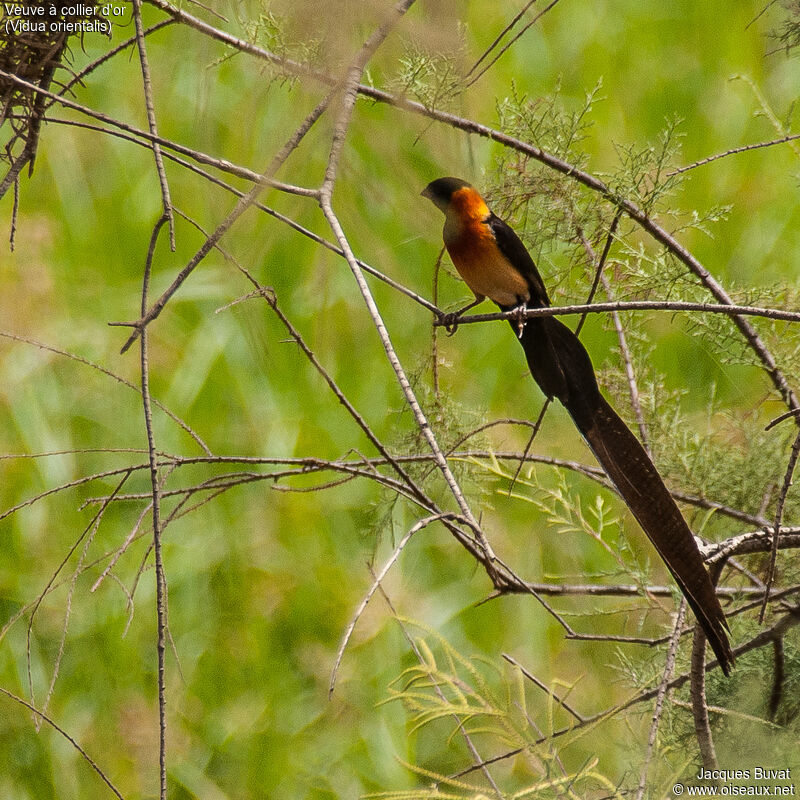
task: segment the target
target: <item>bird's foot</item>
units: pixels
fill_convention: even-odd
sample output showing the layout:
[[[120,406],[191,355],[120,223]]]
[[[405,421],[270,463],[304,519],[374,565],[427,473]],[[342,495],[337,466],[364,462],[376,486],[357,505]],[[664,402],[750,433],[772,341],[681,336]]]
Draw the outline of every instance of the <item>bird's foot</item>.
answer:
[[[527,303],[523,302],[512,310],[514,314],[513,318],[517,325],[518,337],[521,339],[524,328],[527,321],[526,313],[528,309],[527,310]]]
[[[447,332],[448,336],[452,336],[456,332],[462,312],[460,311],[444,314],[441,318],[441,323]]]

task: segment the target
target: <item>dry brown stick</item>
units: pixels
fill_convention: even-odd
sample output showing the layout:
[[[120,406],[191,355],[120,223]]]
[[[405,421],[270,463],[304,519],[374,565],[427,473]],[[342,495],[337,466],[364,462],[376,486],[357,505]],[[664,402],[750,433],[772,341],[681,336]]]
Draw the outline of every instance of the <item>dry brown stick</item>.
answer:
[[[617,208],[606,236],[604,247],[599,259],[593,247],[580,227],[576,228],[578,236],[594,269],[594,276],[585,305],[591,305],[595,298],[598,286],[604,274],[604,270],[622,213],[621,209]],[[588,312],[582,314],[574,332],[578,337],[587,318]]]
[[[246,269],[240,267],[246,276],[257,289],[261,297],[265,300],[309,361],[316,370],[326,382],[336,398],[344,407],[356,423],[387,462],[397,473],[412,493],[421,501],[435,509],[435,505],[383,444],[364,418],[352,404],[339,387],[330,374],[319,361],[314,353],[308,346],[299,332],[278,306],[276,295],[263,288]]]
[[[146,112],[150,133],[158,137],[158,132],[149,63],[147,56],[145,37],[145,32],[141,16],[142,0],[132,0],[137,46],[140,61]],[[169,186],[163,162],[160,145],[154,141],[151,146],[155,161],[162,197],[163,212],[166,216],[169,224],[170,249],[175,252],[175,225]]]
[[[773,538],[768,567],[767,576],[765,581],[766,589],[762,606],[759,615],[759,622],[763,623],[770,590],[774,579],[780,535],[786,499],[792,484],[794,474],[800,453],[800,431],[794,439],[777,504],[773,529]]]
[[[773,546],[774,531],[767,529],[762,529],[733,536],[722,542],[700,546],[700,550],[706,563],[710,565],[726,560],[730,555],[760,552],[770,552]],[[800,540],[800,528],[794,527],[785,527],[781,529],[780,547],[786,549],[797,547]]]
[[[431,355],[433,395],[437,403],[441,403],[440,386],[439,363],[439,346],[438,331],[436,326],[432,326],[431,333]],[[432,283],[432,298],[434,306],[439,307],[439,280],[442,269],[442,260],[446,251],[444,244],[440,249],[434,265]]]
[[[157,680],[159,739],[159,776],[160,800],[167,800],[167,775],[166,752],[167,719],[166,714],[166,664],[167,588],[162,553],[161,490],[158,459],[154,435],[150,392],[149,339],[147,330],[143,327],[140,331],[140,373],[144,420],[148,448],[152,506],[153,551],[155,560],[157,635]],[[140,313],[144,316],[148,303],[148,294],[152,265],[159,234],[164,224],[168,223],[171,217],[165,210],[153,229],[145,263],[142,283]]]
[[[682,597],[677,613],[670,640],[661,681],[659,685],[650,729],[644,763],[641,770],[635,800],[642,800],[646,787],[646,783],[649,766],[651,762],[655,746],[668,685],[674,673],[675,662],[687,605],[686,599]]]
[[[49,86],[59,62],[59,57],[57,53],[53,53],[46,68],[37,83],[22,82],[35,92],[33,96],[32,107],[27,119],[27,133],[25,137],[25,143],[19,157],[14,160],[0,185],[0,199],[4,196],[9,187],[13,185],[15,189],[15,200],[13,210],[12,229],[16,223],[16,213],[18,209],[18,179],[23,168],[27,165],[29,169],[29,175],[32,174],[43,116],[45,109],[45,103],[48,92],[44,87]],[[19,85],[20,81],[14,75],[1,71],[5,77],[10,77]],[[10,157],[13,144],[8,143],[8,151]]]
[[[341,460],[328,460],[306,457],[218,456],[180,456],[163,454],[162,458],[184,465],[203,463],[233,463],[275,465],[294,465],[305,470],[337,469],[339,465],[348,463]],[[769,524],[765,519],[725,505],[706,497],[697,496],[672,489],[672,496],[678,501],[707,510],[713,510],[723,515],[747,524],[760,527]],[[600,468],[574,461],[536,454],[525,457],[531,462],[571,471],[588,478],[613,491],[613,487]],[[516,452],[479,450],[448,451],[447,458],[462,461],[506,461],[519,462],[524,454]],[[421,463],[434,460],[431,453],[393,455],[398,463]],[[530,428],[530,421],[503,419],[480,427],[488,427],[495,424],[523,424]],[[362,462],[376,467],[388,462],[382,458],[369,458]],[[709,545],[708,553],[722,545]],[[783,532],[791,531],[784,526]]]
[[[634,301],[619,301],[590,304],[579,304],[530,308],[525,311],[525,318],[571,315],[591,313],[647,311],[651,310],[714,313],[722,314],[733,317],[742,316],[754,316],[800,323],[800,311],[795,311],[722,303],[699,303],[683,301],[659,300],[636,300]],[[518,319],[509,312],[491,312],[480,314],[470,314],[459,318],[459,325],[501,320]],[[438,326],[445,326],[445,319],[440,319],[433,323]]]

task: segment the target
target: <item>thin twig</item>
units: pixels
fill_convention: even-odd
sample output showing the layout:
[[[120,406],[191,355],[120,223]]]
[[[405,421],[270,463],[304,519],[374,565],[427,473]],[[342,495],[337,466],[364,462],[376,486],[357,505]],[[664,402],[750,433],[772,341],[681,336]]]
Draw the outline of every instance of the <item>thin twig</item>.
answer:
[[[775,571],[785,504],[790,489],[792,485],[795,470],[800,454],[800,431],[795,438],[791,450],[780,493],[778,498],[772,535],[772,547],[765,581],[766,587],[762,606],[759,615],[759,623],[763,623],[770,590],[774,580]]]
[[[141,16],[142,0],[133,0],[133,17],[135,25],[137,46],[139,54],[143,83],[145,106],[150,133],[154,136],[158,136],[158,131],[150,72],[145,40],[145,32]],[[160,145],[153,141],[152,146],[162,197],[163,211],[167,218],[169,225],[170,249],[175,252],[175,227],[169,185],[164,167]]]
[[[31,702],[35,703],[32,669],[32,652],[31,643],[33,626],[36,615],[44,599],[49,593],[61,571],[76,550],[78,546],[101,519],[106,510],[130,476],[131,471],[127,470],[113,491],[106,499],[77,539],[72,545],[32,605],[26,632],[26,663],[29,691]],[[35,716],[35,722],[38,731],[39,720]],[[7,629],[3,629],[3,636]]]
[[[768,141],[750,144],[732,148],[723,152],[701,159],[691,164],[677,168],[666,173],[666,177],[671,177],[697,168],[729,156],[749,151],[773,146],[793,141],[800,139],[800,134],[791,134]]]
[[[557,4],[560,0],[551,0],[551,2],[541,11],[532,18],[510,41],[506,43],[488,64],[486,65],[466,83],[466,87],[470,87],[486,73],[519,38],[543,16]]]
[[[413,535],[433,522],[441,520],[445,517],[453,518],[453,514],[435,514],[424,518],[415,523],[403,537],[397,545],[388,560],[377,574],[373,573],[373,583],[360,603],[351,621],[347,627],[340,643],[330,677],[328,695],[332,697],[335,687],[336,679],[341,662],[355,627],[371,599]]]
[[[584,234],[582,229],[578,228],[578,235],[594,268],[594,277],[585,305],[592,305],[599,284],[604,275],[604,269],[622,213],[621,209],[617,208],[607,234],[603,250],[599,259],[591,244]],[[578,337],[587,318],[588,311],[582,315],[574,332]]]
[[[533,683],[552,698],[557,704],[563,708],[579,722],[585,722],[586,717],[573,708],[562,698],[558,695],[548,686],[544,682],[540,680],[514,658],[510,655],[506,653],[502,653],[502,658],[519,670],[524,677]]]
[[[686,599],[682,597],[677,613],[670,640],[661,681],[659,685],[650,729],[644,763],[641,770],[635,800],[642,800],[646,788],[648,769],[653,756],[668,685],[674,673],[676,657],[687,606]]]
[[[138,31],[135,35],[122,42],[113,48],[105,52],[99,57],[83,68],[68,81],[59,92],[60,95],[66,95],[77,84],[83,84],[83,79],[93,72],[103,64],[137,42],[139,36]],[[167,18],[157,23],[143,31],[143,37],[145,38],[159,30],[175,23],[175,19]],[[45,109],[49,108],[56,101],[52,98],[48,98],[49,102],[45,103]]]
[[[635,416],[641,439],[645,449],[650,455],[649,434],[640,399],[640,395],[631,352],[627,342],[627,337],[618,312],[612,311],[611,316],[617,336],[626,376],[631,407]],[[614,301],[611,285],[604,273],[600,278],[609,303]]]
[[[493,41],[480,57],[466,73],[466,77],[469,77],[491,53],[497,46],[506,34],[512,30],[527,11],[537,0],[529,0]]]
[[[793,311],[741,305],[716,303],[701,303],[682,301],[658,300],[637,300],[600,303],[530,308],[525,311],[525,318],[530,319],[535,317],[573,315],[590,313],[623,312],[643,311],[650,310],[713,313],[723,314],[734,317],[745,315],[795,322],[800,322],[800,311]],[[519,312],[492,312],[481,314],[471,314],[459,318],[459,325],[502,320],[516,319]],[[438,326],[445,326],[445,315],[442,311],[442,317],[433,323]]]
[[[255,475],[259,479],[270,479],[324,470],[345,471],[354,468],[353,462],[339,459],[329,460],[311,457],[215,456],[187,456],[163,455],[164,461],[186,466],[200,463],[223,464],[281,465],[298,468],[296,470],[278,474]],[[588,478],[605,488],[615,491],[613,486],[600,468],[578,462],[537,454],[525,455],[519,452],[476,450],[462,451],[448,451],[446,457],[450,460],[470,463],[487,461],[491,464],[503,461],[520,462],[524,458],[531,462],[571,471]],[[764,518],[741,511],[705,497],[700,497],[672,489],[671,493],[677,501],[715,512],[748,525],[761,527],[769,524]],[[85,477],[56,488],[28,500],[1,515],[0,519],[43,496],[124,471],[119,469]],[[435,459],[432,453],[393,454],[392,459],[402,464],[431,462]],[[523,424],[530,427],[530,421],[499,419],[481,428],[499,424]],[[384,458],[369,458],[358,462],[374,467],[390,463]],[[142,464],[129,467],[134,471],[145,469],[147,465]],[[783,528],[783,536],[794,529]],[[89,499],[83,504],[100,501]],[[369,477],[374,477],[374,473],[369,473]]]
[[[522,469],[528,458],[535,439],[540,430],[547,412],[552,402],[552,397],[545,397],[544,402],[535,422],[534,422],[527,442],[514,474],[510,482],[507,494],[510,498],[516,484]]]
[[[158,458],[154,436],[150,390],[148,342],[149,338],[146,328],[141,328],[140,353],[141,382],[144,418],[148,447],[152,496],[152,512],[153,544],[156,576],[157,647],[158,673],[157,677],[159,720],[159,770],[160,800],[167,800],[166,740],[167,729],[165,668],[167,611],[167,591],[161,543],[162,532],[161,521],[161,488],[159,478]],[[141,315],[146,314],[152,264],[158,237],[163,226],[171,218],[165,211],[154,227],[146,259],[141,292]]]

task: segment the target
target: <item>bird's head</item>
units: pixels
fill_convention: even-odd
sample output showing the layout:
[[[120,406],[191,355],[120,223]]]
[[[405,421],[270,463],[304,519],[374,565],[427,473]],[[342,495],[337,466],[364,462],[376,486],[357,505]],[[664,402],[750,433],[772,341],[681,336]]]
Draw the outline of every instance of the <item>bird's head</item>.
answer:
[[[453,177],[443,177],[430,182],[420,194],[429,199],[441,210],[446,213],[450,207],[453,196],[456,192],[466,188],[474,191],[473,187],[467,182],[461,179]]]

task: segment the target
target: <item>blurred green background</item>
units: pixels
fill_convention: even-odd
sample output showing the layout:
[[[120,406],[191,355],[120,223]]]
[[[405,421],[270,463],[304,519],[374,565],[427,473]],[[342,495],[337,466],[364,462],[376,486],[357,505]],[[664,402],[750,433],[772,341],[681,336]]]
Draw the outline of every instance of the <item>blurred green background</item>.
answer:
[[[146,499],[113,503],[97,530],[80,539],[99,506],[85,503],[113,491],[125,467],[147,463],[141,397],[85,360],[139,385],[138,349],[119,355],[127,332],[106,323],[137,319],[145,251],[161,202],[152,153],[129,142],[53,122],[44,125],[34,175],[21,180],[15,250],[0,248],[0,512],[62,485],[0,521],[0,626],[0,686],[42,707],[59,663],[47,713],[90,753],[126,798],[157,797],[157,741],[155,596]],[[232,489],[168,525],[163,554],[169,590],[168,772],[172,798],[330,798],[430,785],[405,764],[448,775],[472,763],[450,717],[418,730],[408,705],[387,701],[400,673],[418,662],[386,604],[377,594],[355,631],[331,699],[326,695],[337,647],[372,578],[366,562],[380,566],[420,514],[365,479],[314,493],[280,491],[325,483],[327,474],[285,482],[260,481]],[[789,130],[800,78],[797,57],[771,51],[787,10],[761,3],[558,3],[468,90],[446,100],[453,112],[496,126],[498,105],[511,96],[543,104],[560,85],[559,105],[573,114],[601,81],[579,148],[591,173],[617,175],[624,148],[645,149],[676,116],[682,149],[674,165],[781,135],[766,116],[756,90]],[[195,430],[215,455],[338,458],[376,453],[265,303],[255,299],[225,307],[252,288],[221,254],[212,251],[149,329],[152,395]],[[439,634],[479,668],[500,695],[518,676],[500,657],[509,652],[548,685],[555,684],[587,716],[623,700],[663,669],[663,651],[611,642],[568,642],[561,627],[531,597],[505,597],[478,606],[492,587],[443,527],[433,525],[415,536],[384,583],[387,594],[409,628],[447,662]],[[787,430],[758,440],[761,428],[783,408],[760,368],[720,351],[721,333],[697,331],[684,318],[653,314],[624,317],[649,371],[642,375],[646,397],[672,397],[687,432],[670,450],[675,416],[650,420],[664,440],[659,466],[689,492],[695,474],[751,507],[785,470]],[[498,146],[394,108],[359,100],[333,200],[356,255],[430,299],[442,217],[418,193],[434,177],[457,174],[488,190],[512,179]],[[223,239],[224,248],[277,295],[279,305],[378,436],[395,451],[411,450],[415,427],[346,262],[252,208]],[[147,39],[161,135],[260,172],[324,91],[311,80],[291,80],[183,26],[173,25]],[[687,229],[679,238],[726,287],[757,299],[765,292],[793,304],[800,247],[799,150],[783,145],[731,157],[693,171],[660,213],[665,228],[721,205],[732,208],[708,233]],[[631,582],[610,552],[581,532],[564,533],[544,509],[560,491],[588,515],[600,494],[606,514],[624,520],[603,533],[654,584],[667,580],[643,536],[610,493],[583,479],[539,467],[508,496],[509,481],[473,464],[457,472],[498,553],[530,580]],[[506,417],[535,420],[542,401],[505,326],[463,326],[453,338],[438,337],[440,399],[432,395],[431,314],[381,283],[371,283],[390,336],[443,445],[481,422]],[[227,22],[186,6],[221,29],[307,56],[335,75],[374,27],[384,3],[217,3]],[[465,72],[518,11],[520,3],[417,2],[371,63],[365,80],[396,89],[413,53],[427,66],[443,55]],[[0,697],[0,798],[100,797],[106,789],[69,743],[46,725],[37,733],[29,710]],[[584,796],[601,796],[638,780],[652,709],[647,704],[557,744],[567,773],[591,766],[599,776]],[[669,631],[671,599],[645,615],[645,600],[556,600],[578,631],[659,637]],[[129,50],[92,74],[76,92],[77,102],[146,128],[139,59]],[[572,243],[539,235],[548,222],[516,203],[512,222],[527,235],[556,301],[580,301],[588,285]],[[720,761],[786,766],[797,732],[729,718],[717,730]],[[167,161],[175,206],[210,232],[235,205],[231,195]],[[675,705],[665,721],[651,777],[654,797],[696,760],[688,712]],[[711,675],[710,699],[743,713],[764,716],[766,654],[754,653],[724,687]],[[314,188],[322,181],[333,121],[326,115],[278,173],[279,179]],[[157,296],[202,243],[203,235],[179,218],[175,254],[161,240],[154,261],[152,296]],[[562,409],[553,408],[533,451],[594,463]],[[586,346],[623,403],[615,336],[598,318],[587,325]],[[331,239],[315,201],[269,190],[262,202]],[[195,458],[203,451],[172,419],[155,411],[156,442],[160,452]],[[509,788],[529,786],[554,765],[543,755],[498,767]],[[167,491],[250,467],[200,464],[178,467],[165,478]],[[758,324],[793,382],[796,344],[789,326]],[[486,450],[522,450],[529,431],[505,425],[471,443]],[[528,716],[546,732],[570,720],[528,685]],[[72,44],[72,68],[87,64],[110,46],[98,35]],[[439,287],[442,307],[455,308],[469,292],[447,274]],[[89,591],[116,550],[134,530],[141,533],[96,592]],[[30,631],[31,699],[26,652],[31,609],[75,544],[75,550],[38,608]],[[691,515],[712,536],[730,535],[743,527]],[[127,480],[121,494],[148,494],[148,475],[140,469]],[[487,734],[478,747],[486,758],[504,751],[503,741]],[[627,227],[628,246],[653,254],[652,243]],[[114,44],[134,33],[130,23],[114,31]],[[75,112],[51,109],[54,119],[81,119]],[[452,508],[435,476],[430,491]],[[9,230],[11,195],[0,203]],[[734,641],[753,630],[737,620]],[[164,16],[145,6],[147,25]]]

